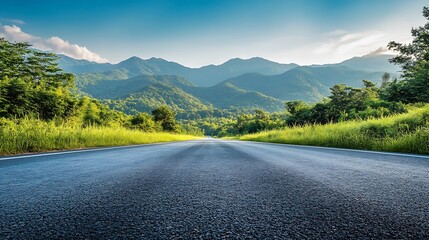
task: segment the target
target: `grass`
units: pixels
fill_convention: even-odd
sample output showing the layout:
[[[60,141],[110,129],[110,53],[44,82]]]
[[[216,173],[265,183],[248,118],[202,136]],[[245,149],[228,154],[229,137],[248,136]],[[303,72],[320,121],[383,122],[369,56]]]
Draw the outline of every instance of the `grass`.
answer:
[[[275,130],[240,136],[238,139],[242,140],[266,142],[294,144],[346,148],[385,151],[399,152],[423,154],[429,154],[429,104],[423,107],[412,109],[408,113],[377,119],[351,121],[324,125],[310,125],[299,127],[298,126],[279,130]]]
[[[151,143],[190,140],[200,138],[196,136],[156,132],[152,133],[126,129],[121,127],[88,127],[84,128],[65,123],[56,124],[53,122],[48,122],[32,119],[8,120],[4,119],[0,119],[0,155],[7,155],[31,152],[37,152],[94,147],[119,146],[123,145],[144,144]]]

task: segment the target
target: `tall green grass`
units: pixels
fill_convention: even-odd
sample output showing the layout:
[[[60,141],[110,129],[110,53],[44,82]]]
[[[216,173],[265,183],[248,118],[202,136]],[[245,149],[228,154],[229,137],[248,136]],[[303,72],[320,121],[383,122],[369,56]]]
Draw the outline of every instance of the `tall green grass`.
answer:
[[[115,146],[175,141],[197,139],[197,136],[155,132],[156,133],[149,133],[136,130],[131,130],[120,127],[95,127],[97,126],[83,128],[72,124],[64,123],[45,122],[40,120],[30,119],[8,120],[4,119],[0,119],[0,155],[6,155],[30,152],[37,152],[68,149],[75,149],[91,147]]]
[[[241,136],[237,138],[243,140],[282,143],[334,147],[371,150],[402,152],[424,154],[429,154],[429,104],[421,108],[412,109],[407,113],[383,118],[357,121],[352,121],[323,125],[309,125],[301,127],[293,127],[280,130],[269,131]]]

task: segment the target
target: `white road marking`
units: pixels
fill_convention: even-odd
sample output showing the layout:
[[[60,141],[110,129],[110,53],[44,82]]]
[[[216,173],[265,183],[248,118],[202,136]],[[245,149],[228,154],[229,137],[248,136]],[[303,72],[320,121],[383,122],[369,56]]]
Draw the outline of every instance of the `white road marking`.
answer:
[[[429,159],[429,155],[408,154],[404,153],[387,152],[375,151],[368,150],[348,149],[344,148],[326,147],[321,146],[301,145],[291,144],[275,143],[265,142],[247,141],[243,141],[246,142],[271,145],[278,146],[290,146],[304,148],[314,148],[318,149],[335,150],[342,151],[357,152],[375,154],[387,155],[396,156],[409,157],[420,158]],[[240,141],[242,140],[238,140],[236,141]]]
[[[128,148],[145,146],[156,145],[172,143],[176,143],[174,142],[163,142],[159,143],[142,144],[134,145],[118,146],[112,147],[96,148],[92,149],[72,150],[68,151],[52,152],[36,154],[22,155],[18,156],[4,157],[0,157],[0,161],[16,159],[39,157],[55,155],[67,154],[85,152],[89,152],[106,150],[117,149]]]

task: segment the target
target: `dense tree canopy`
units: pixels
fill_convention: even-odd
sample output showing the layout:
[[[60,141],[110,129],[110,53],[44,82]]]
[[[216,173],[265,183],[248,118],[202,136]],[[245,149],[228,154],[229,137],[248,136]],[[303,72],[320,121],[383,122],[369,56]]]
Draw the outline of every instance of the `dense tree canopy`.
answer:
[[[159,122],[162,127],[163,130],[166,131],[173,132],[178,131],[178,126],[175,119],[175,115],[173,111],[167,106],[160,106],[152,111],[152,115],[154,116],[154,121]]]
[[[58,58],[55,54],[51,53],[42,52],[31,49],[29,44],[25,43],[11,43],[0,37],[0,79],[8,78],[13,79],[20,78],[38,87],[47,89],[52,88],[54,89],[59,87],[68,88],[74,87],[74,79],[73,75],[62,71],[58,66],[57,62]]]
[[[27,43],[11,43],[0,37],[0,116],[7,117],[21,117],[25,115],[33,115],[47,120],[56,117],[66,117],[72,114],[75,107],[78,101],[76,95],[72,93],[74,85],[74,79],[72,74],[65,73],[60,70],[56,62],[57,58],[54,54],[35,51]]]
[[[144,131],[154,131],[158,130],[154,120],[152,116],[146,113],[140,113],[133,116],[132,117],[130,121],[132,127],[133,125],[134,127]]]

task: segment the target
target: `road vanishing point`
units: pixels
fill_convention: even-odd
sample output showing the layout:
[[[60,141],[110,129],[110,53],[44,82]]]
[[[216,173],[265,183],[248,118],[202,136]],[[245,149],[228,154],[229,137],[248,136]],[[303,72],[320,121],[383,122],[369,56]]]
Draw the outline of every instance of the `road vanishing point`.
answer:
[[[429,156],[408,155],[250,142],[208,139],[160,144],[42,154],[0,158],[0,239],[246,239],[429,239]]]

